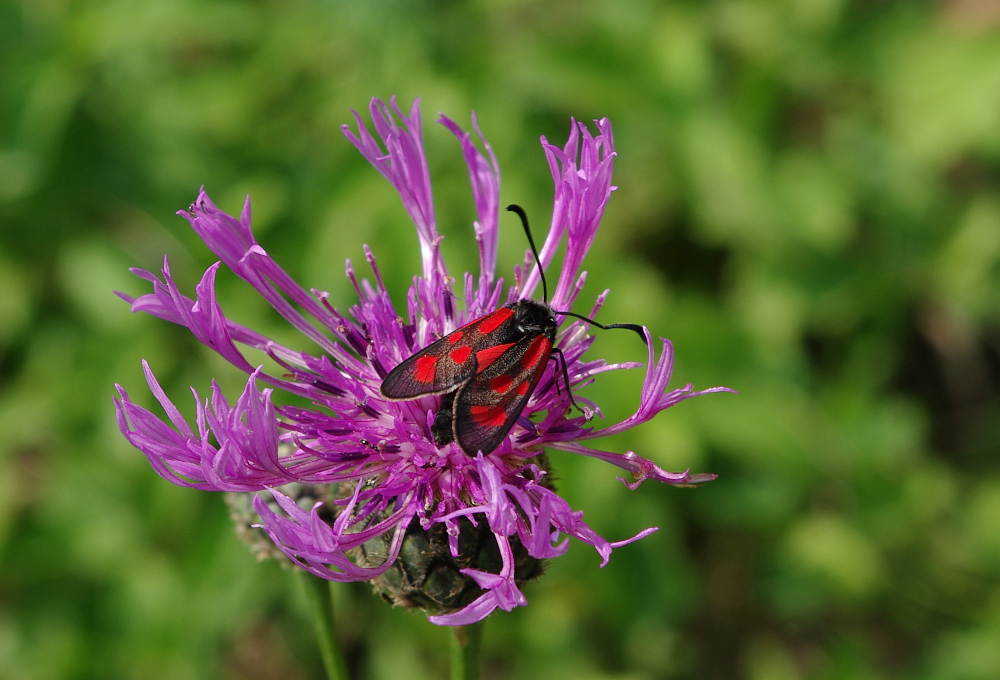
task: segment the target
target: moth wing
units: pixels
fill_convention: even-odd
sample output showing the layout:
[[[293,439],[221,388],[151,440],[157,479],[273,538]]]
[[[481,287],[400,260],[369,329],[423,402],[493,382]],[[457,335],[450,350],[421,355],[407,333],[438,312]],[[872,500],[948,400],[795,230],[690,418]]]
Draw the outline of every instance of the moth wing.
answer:
[[[477,353],[495,346],[508,335],[514,322],[512,309],[503,307],[456,330],[415,353],[392,369],[382,382],[381,391],[384,398],[395,400],[405,400],[427,395],[441,394],[454,389],[474,376],[477,370]]]
[[[485,454],[495,449],[504,439],[521,413],[532,394],[552,351],[552,344],[547,336],[538,335],[522,339],[478,373],[457,392],[454,408],[454,432],[457,443],[468,455],[473,456],[480,450]]]

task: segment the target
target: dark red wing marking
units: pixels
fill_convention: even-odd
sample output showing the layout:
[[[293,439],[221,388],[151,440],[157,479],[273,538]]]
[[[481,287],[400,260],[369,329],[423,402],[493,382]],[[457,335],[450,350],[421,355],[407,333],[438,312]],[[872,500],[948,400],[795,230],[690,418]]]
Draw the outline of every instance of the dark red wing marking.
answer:
[[[492,428],[498,428],[503,426],[507,419],[507,415],[502,405],[491,406],[485,405],[475,405],[470,408],[470,412],[474,421],[483,427]]]
[[[414,379],[421,383],[431,383],[435,375],[435,367],[438,362],[438,357],[428,355],[417,358],[414,364]]]
[[[514,344],[508,341],[514,332],[514,311],[508,307],[503,307],[454,331],[417,352],[396,366],[384,379],[381,386],[381,393],[386,399],[401,400],[413,399],[420,396],[446,393],[457,388],[474,376],[479,368],[490,364]]]
[[[536,368],[544,354],[546,359],[551,349],[551,344],[547,343],[533,342],[525,353],[521,360],[522,365],[526,371]],[[547,344],[547,347],[542,346]]]
[[[499,394],[503,394],[508,391],[513,383],[512,378],[508,375],[502,374],[489,381],[489,388]]]
[[[496,330],[499,326],[512,317],[514,313],[512,309],[505,307],[499,309],[487,316],[482,318],[479,322],[478,331],[483,334],[489,334]]]
[[[552,352],[552,343],[546,336],[538,335],[524,338],[496,359],[459,389],[456,395],[454,409],[454,425],[457,443],[471,457],[479,451],[489,453],[502,442],[523,410],[534,389]]]
[[[464,364],[473,350],[469,345],[462,345],[448,354],[449,358],[457,364]]]
[[[480,351],[476,353],[477,365],[477,373],[480,373],[488,367],[508,350],[516,344],[514,343],[504,343]]]

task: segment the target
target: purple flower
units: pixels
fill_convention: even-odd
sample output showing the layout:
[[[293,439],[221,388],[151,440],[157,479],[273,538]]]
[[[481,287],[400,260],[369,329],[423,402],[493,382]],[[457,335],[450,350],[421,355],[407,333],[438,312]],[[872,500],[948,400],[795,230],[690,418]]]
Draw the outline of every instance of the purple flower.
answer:
[[[459,139],[469,170],[477,214],[474,226],[481,261],[478,277],[467,273],[456,293],[440,253],[417,101],[406,116],[395,104],[374,99],[369,107],[374,135],[357,113],[357,132],[343,126],[347,137],[397,191],[417,230],[424,270],[409,290],[403,315],[393,306],[369,248],[364,251],[375,281],[359,280],[349,260],[346,269],[360,299],[345,315],[328,304],[325,293],[300,287],[268,254],[252,234],[249,197],[238,219],[218,210],[203,190],[189,210],[180,212],[224,264],[250,285],[321,352],[309,353],[282,345],[226,318],[214,297],[217,263],[206,271],[192,299],[179,292],[165,261],[161,275],[134,269],[154,290],[136,299],[123,295],[132,308],[187,327],[197,338],[249,375],[244,391],[232,406],[214,382],[208,399],[194,393],[197,409],[194,428],[187,423],[143,362],[147,383],[166,413],[166,420],[133,402],[120,385],[115,403],[119,428],[130,443],[146,455],[157,473],[176,484],[208,490],[258,493],[252,502],[262,528],[293,564],[333,581],[372,580],[386,572],[397,559],[408,532],[438,530],[453,558],[459,556],[463,527],[487,529],[495,547],[497,570],[466,567],[461,572],[476,586],[475,597],[458,610],[430,617],[435,624],[456,625],[479,621],[497,608],[508,610],[527,602],[514,575],[519,553],[538,561],[565,553],[569,536],[593,545],[605,564],[613,549],[654,532],[653,527],[623,541],[611,542],[596,534],[550,486],[540,453],[545,447],[600,458],[631,473],[630,489],[649,478],[676,485],[713,480],[713,474],[670,473],[632,452],[621,454],[588,448],[584,441],[629,429],[684,399],[727,387],[694,392],[690,386],[667,391],[674,356],[669,340],[659,340],[659,359],[647,329],[648,363],[638,411],[622,422],[597,431],[588,421],[600,409],[591,401],[577,395],[587,414],[573,412],[554,362],[549,362],[530,401],[506,439],[493,451],[470,458],[454,443],[436,446],[430,429],[442,397],[432,396],[397,402],[381,398],[380,385],[388,370],[439,337],[510,302],[530,296],[541,279],[532,261],[515,269],[515,285],[506,289],[495,275],[499,217],[499,168],[473,117],[473,127],[486,155],[454,121],[442,116],[439,121]],[[612,191],[613,142],[610,121],[601,119],[595,137],[586,125],[572,121],[568,142],[560,148],[541,138],[556,187],[552,221],[539,258],[547,266],[563,240],[567,253],[550,303],[555,310],[569,310],[583,287],[586,273],[579,271]],[[606,371],[642,367],[640,363],[611,364],[585,355],[593,341],[585,324],[577,320],[562,327],[556,341],[565,358],[571,388],[575,392]],[[303,508],[277,488],[293,483],[339,489],[335,500]],[[249,362],[241,347],[264,351],[283,370],[273,375]],[[274,388],[307,398],[312,407],[276,407],[271,401]],[[374,541],[382,540],[385,558],[374,566],[356,556]],[[594,317],[607,295],[604,291],[589,312]]]

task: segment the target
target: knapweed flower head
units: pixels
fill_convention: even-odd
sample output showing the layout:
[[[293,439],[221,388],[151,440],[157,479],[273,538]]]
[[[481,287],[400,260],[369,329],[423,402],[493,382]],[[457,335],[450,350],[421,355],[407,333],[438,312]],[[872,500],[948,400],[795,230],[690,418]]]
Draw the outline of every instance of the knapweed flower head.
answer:
[[[468,167],[477,216],[473,224],[480,262],[478,275],[466,273],[456,287],[441,255],[417,101],[406,116],[395,104],[374,99],[370,107],[372,131],[356,113],[357,131],[344,126],[345,135],[395,188],[416,228],[422,264],[400,312],[390,299],[371,250],[363,248],[374,281],[359,278],[348,259],[346,270],[360,301],[344,313],[329,305],[325,292],[304,289],[277,264],[252,234],[249,196],[238,219],[217,209],[203,189],[184,217],[220,260],[205,272],[191,299],[178,290],[165,259],[161,275],[134,269],[154,290],[136,299],[125,296],[132,308],[187,327],[199,340],[250,376],[241,395],[231,404],[214,381],[207,399],[196,394],[195,425],[189,424],[161,388],[148,364],[143,363],[147,383],[166,414],[166,420],[133,402],[120,385],[115,403],[120,430],[161,476],[184,487],[251,494],[258,525],[293,564],[332,581],[374,580],[393,601],[423,606],[436,624],[459,625],[479,621],[495,610],[527,604],[519,585],[539,572],[541,561],[565,553],[571,536],[595,547],[604,565],[613,549],[653,533],[655,527],[614,543],[596,534],[552,487],[545,448],[599,458],[629,472],[631,489],[648,479],[677,485],[713,480],[713,474],[670,473],[631,451],[623,454],[590,448],[585,442],[635,427],[686,398],[727,388],[692,391],[691,385],[667,391],[674,356],[668,339],[655,343],[647,328],[648,362],[637,411],[621,422],[596,430],[591,418],[601,410],[584,396],[575,396],[584,413],[572,408],[559,361],[548,362],[528,403],[503,441],[492,451],[470,455],[453,442],[437,444],[431,430],[443,396],[425,396],[406,401],[385,400],[379,389],[388,372],[420,349],[469,322],[534,293],[541,279],[532,257],[515,269],[513,286],[496,277],[500,175],[495,156],[472,118],[482,149],[453,121],[443,116],[438,120],[458,138]],[[555,311],[571,309],[587,278],[580,266],[594,239],[610,194],[614,149],[610,121],[595,120],[597,134],[573,120],[568,141],[561,147],[540,140],[556,187],[551,223],[539,255],[546,267],[564,242],[566,255],[549,303]],[[304,336],[303,348],[287,347],[225,317],[215,297],[215,276],[223,264],[248,283]],[[611,363],[587,355],[593,341],[587,325],[577,320],[561,326],[556,337],[573,394],[607,371],[642,367],[642,363]],[[278,368],[272,372],[249,362],[241,346],[265,353]],[[311,406],[275,406],[274,389],[304,398]],[[604,291],[588,312],[594,319],[607,295]]]

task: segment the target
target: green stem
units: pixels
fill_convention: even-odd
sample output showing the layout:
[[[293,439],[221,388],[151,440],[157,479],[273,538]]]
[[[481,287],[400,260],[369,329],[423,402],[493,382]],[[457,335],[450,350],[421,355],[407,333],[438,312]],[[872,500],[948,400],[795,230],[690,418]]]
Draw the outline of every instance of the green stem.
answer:
[[[452,628],[451,661],[451,680],[478,680],[480,676],[480,651],[485,621],[477,623],[466,626],[457,626]]]
[[[336,639],[332,593],[331,592],[332,583],[302,570],[297,569],[304,588],[307,601],[311,611],[322,658],[328,680],[349,680],[346,664]]]

